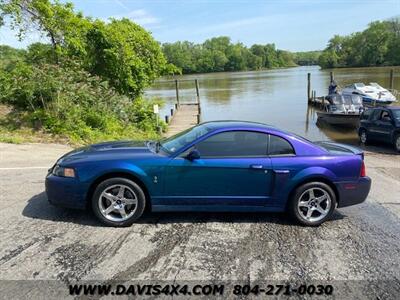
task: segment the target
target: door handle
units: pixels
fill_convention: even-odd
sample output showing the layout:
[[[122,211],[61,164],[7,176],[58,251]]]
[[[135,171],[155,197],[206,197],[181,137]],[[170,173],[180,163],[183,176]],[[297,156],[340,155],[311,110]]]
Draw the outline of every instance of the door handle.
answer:
[[[263,169],[263,165],[253,164],[249,166],[251,167],[249,168],[256,169]]]
[[[290,170],[275,170],[274,169],[275,173],[280,174],[286,174],[290,173]]]

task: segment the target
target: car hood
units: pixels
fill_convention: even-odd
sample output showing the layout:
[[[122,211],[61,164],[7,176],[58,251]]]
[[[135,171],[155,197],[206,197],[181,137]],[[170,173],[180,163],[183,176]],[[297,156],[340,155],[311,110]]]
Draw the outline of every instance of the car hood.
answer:
[[[84,147],[79,148],[72,151],[62,156],[57,162],[59,164],[67,164],[73,162],[83,161],[88,160],[92,161],[93,160],[108,160],[126,158],[132,159],[137,158],[143,158],[151,156],[156,156],[157,154],[152,151],[146,146],[142,143],[140,143],[133,141],[115,141],[111,142],[107,142],[95,144]]]

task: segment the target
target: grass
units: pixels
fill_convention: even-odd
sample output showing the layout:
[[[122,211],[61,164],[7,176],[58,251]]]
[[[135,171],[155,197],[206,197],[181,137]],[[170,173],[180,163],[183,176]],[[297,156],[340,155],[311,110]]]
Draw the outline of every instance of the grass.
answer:
[[[68,131],[61,134],[55,134],[48,132],[42,128],[36,129],[30,127],[28,123],[21,121],[20,115],[15,115],[9,108],[3,105],[0,105],[0,142],[5,143],[21,144],[22,143],[50,143],[67,144],[73,146],[80,146],[100,142],[118,140],[134,140],[139,142],[149,140],[159,139],[160,135],[153,132],[147,132],[138,129],[132,126],[125,127],[124,130],[119,129],[111,132],[104,132],[100,130],[90,129],[85,131],[84,137],[82,137],[82,133],[78,134],[72,131]]]

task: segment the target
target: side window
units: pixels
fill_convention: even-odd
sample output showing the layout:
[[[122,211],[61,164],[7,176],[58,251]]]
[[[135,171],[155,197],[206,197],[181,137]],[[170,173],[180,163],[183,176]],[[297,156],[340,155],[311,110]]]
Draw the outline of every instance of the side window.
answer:
[[[382,111],[382,113],[380,119],[382,121],[387,122],[391,122],[391,118],[389,112],[387,111]]]
[[[378,120],[380,117],[382,110],[378,109],[376,110],[374,110],[371,120],[374,121]]]
[[[284,139],[280,137],[272,135],[270,135],[269,150],[269,155],[274,156],[278,156],[280,155],[285,156],[289,155],[287,156],[295,155],[294,149],[290,143]]]
[[[201,158],[214,157],[250,157],[267,156],[268,135],[260,132],[244,131],[228,131],[230,132],[225,132],[214,135],[201,142],[196,145],[196,148],[199,152]]]

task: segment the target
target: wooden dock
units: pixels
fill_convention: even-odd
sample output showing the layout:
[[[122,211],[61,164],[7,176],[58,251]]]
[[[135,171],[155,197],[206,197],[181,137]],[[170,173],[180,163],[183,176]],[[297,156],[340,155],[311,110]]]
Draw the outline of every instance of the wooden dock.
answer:
[[[176,100],[175,109],[171,109],[170,115],[165,116],[165,121],[168,126],[167,130],[164,134],[165,137],[169,137],[187,129],[196,125],[200,123],[201,115],[201,110],[199,88],[198,80],[196,78],[195,82],[196,98],[193,102],[189,102],[181,103],[179,96],[179,84],[178,80],[175,80],[176,96]]]

